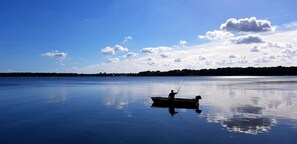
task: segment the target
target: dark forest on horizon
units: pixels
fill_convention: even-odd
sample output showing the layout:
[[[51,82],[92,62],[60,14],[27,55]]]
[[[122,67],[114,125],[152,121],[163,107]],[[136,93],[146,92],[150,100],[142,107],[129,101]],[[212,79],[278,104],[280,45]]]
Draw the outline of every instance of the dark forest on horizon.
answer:
[[[147,76],[297,76],[297,67],[285,67],[279,66],[277,67],[246,67],[248,68],[234,67],[221,68],[213,69],[205,69],[197,70],[185,69],[181,70],[159,71],[145,71],[137,73],[101,73],[94,74],[72,73],[56,73],[22,72],[12,72],[0,73],[0,77],[71,77],[94,76]]]

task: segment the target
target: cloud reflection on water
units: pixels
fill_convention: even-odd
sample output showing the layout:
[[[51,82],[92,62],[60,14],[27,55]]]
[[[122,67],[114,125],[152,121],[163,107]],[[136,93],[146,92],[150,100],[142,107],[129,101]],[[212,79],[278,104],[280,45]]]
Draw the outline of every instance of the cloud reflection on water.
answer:
[[[49,94],[52,94],[47,97],[48,103],[61,103],[67,100],[67,95],[66,91],[64,87],[58,87],[53,91],[49,92]]]
[[[212,83],[213,87],[204,87],[208,93],[204,95],[208,95],[208,97],[203,99],[209,110],[208,114],[206,116],[208,122],[212,122],[219,123],[229,131],[232,132],[236,132],[248,134],[256,134],[260,133],[267,132],[271,129],[271,127],[277,124],[277,119],[281,118],[294,121],[293,123],[297,122],[297,111],[296,113],[297,105],[297,90],[295,87],[297,83],[291,81],[287,83],[283,81],[280,83],[273,81],[272,82],[266,81],[264,83],[260,82],[255,82],[249,83],[237,81],[235,82],[226,81],[226,84],[218,84]]]
[[[192,98],[197,95],[201,95],[202,99],[200,103],[200,108],[204,110],[202,117],[206,117],[207,122],[212,123],[219,123],[228,131],[233,132],[256,135],[256,134],[270,131],[275,125],[281,124],[278,119],[284,119],[292,123],[291,125],[296,125],[297,121],[297,81],[280,77],[273,78],[257,77],[226,78],[216,77],[205,78],[202,80],[196,77],[189,77],[186,81],[177,97]],[[132,116],[133,107],[128,110],[130,104],[142,101],[146,107],[152,104],[148,99],[152,96],[167,96],[169,91],[172,89],[176,90],[180,85],[181,79],[174,81],[165,79],[153,79],[152,81],[142,83],[134,82],[110,85],[107,86],[102,89],[107,95],[103,100],[104,105],[118,109],[124,110],[128,114]]]
[[[234,108],[231,113],[209,113],[207,116],[207,120],[208,122],[212,122],[219,123],[229,131],[232,132],[236,132],[255,135],[259,133],[266,132],[267,132],[272,128],[270,127],[274,125],[277,123],[276,119],[267,117],[263,115],[262,114],[262,108],[249,105],[245,105],[245,106]]]

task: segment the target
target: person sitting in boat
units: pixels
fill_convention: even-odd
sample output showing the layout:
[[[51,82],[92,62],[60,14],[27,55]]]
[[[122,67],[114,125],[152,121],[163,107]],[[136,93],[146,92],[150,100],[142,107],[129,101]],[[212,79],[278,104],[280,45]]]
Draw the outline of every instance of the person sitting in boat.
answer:
[[[172,89],[170,94],[169,92],[168,98],[170,99],[174,99],[174,98],[177,93],[174,93],[174,91]]]

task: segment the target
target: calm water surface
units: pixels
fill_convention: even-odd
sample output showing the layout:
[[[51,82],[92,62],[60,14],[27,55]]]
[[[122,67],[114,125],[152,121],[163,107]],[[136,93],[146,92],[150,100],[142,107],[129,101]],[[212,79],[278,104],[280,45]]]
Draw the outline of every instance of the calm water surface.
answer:
[[[92,143],[117,144],[124,143],[161,144],[168,143],[172,144],[189,143],[270,143],[293,144],[297,143],[297,77],[105,77],[101,78],[92,77],[88,78],[0,78],[0,144],[17,143],[28,144],[63,143]],[[174,109],[178,113],[172,117],[167,108],[151,108],[152,102],[149,97],[156,96],[167,96],[171,89],[177,90],[185,79],[185,81],[177,97],[192,98],[198,95],[202,96],[199,107],[202,112],[198,113],[193,109]]]

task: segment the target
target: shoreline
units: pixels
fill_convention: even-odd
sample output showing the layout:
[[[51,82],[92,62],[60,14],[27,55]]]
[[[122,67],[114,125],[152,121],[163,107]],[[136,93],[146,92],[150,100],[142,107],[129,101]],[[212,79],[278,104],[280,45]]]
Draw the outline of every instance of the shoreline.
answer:
[[[130,77],[139,77],[143,76],[147,77],[154,76],[297,76],[297,67],[294,66],[290,67],[285,67],[279,66],[277,67],[249,67],[245,68],[239,67],[232,67],[212,69],[191,70],[191,69],[176,70],[164,71],[144,71],[136,73],[100,73],[93,74],[73,73],[66,73],[46,72],[0,72],[0,77],[121,77],[125,76]]]

